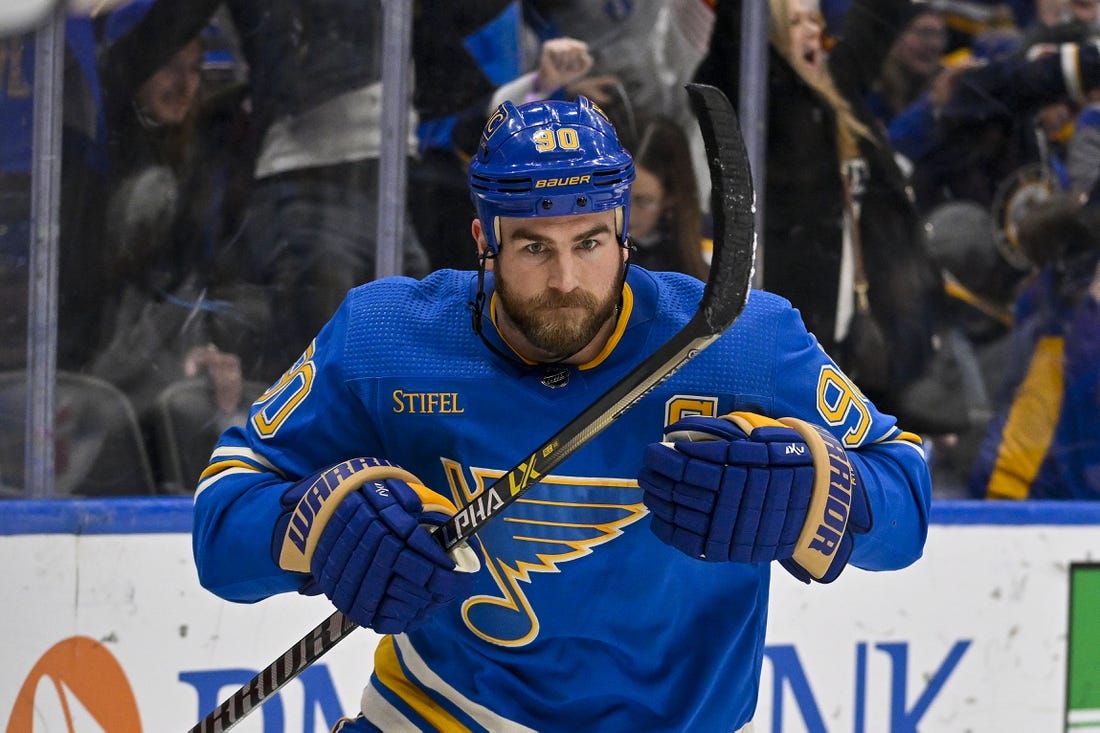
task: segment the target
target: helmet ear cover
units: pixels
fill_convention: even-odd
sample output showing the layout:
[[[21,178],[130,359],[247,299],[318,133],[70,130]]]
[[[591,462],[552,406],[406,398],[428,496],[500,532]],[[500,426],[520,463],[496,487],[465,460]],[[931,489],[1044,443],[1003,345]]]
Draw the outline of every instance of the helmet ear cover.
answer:
[[[491,254],[499,252],[500,217],[528,218],[573,215],[612,210],[616,211],[616,236],[625,245],[629,226],[630,186],[634,179],[633,159],[620,143],[614,129],[604,113],[584,96],[572,102],[546,101],[517,106],[508,101],[501,104],[486,123],[477,153],[470,162],[469,177],[470,192]]]

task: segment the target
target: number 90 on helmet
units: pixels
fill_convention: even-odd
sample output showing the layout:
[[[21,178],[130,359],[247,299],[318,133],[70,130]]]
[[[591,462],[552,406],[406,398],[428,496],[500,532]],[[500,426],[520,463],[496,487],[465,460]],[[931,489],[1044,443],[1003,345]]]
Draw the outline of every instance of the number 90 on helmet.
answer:
[[[483,130],[478,150],[469,167],[469,187],[491,254],[499,252],[500,217],[551,217],[614,210],[616,214],[616,237],[625,246],[630,213],[630,186],[634,179],[633,159],[620,143],[613,127],[602,110],[585,97],[579,95],[575,101],[543,101],[517,106],[506,100],[489,118]]]

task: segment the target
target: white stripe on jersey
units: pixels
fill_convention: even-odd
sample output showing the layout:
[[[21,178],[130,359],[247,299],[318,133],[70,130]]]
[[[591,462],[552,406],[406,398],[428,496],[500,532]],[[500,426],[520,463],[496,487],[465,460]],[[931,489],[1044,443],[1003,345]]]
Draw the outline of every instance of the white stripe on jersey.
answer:
[[[400,711],[386,700],[377,690],[370,681],[365,687],[361,699],[361,710],[364,716],[369,722],[383,731],[398,733],[419,733],[420,728],[404,717]]]
[[[216,447],[211,455],[211,463],[216,459],[222,459],[235,457],[245,459],[259,464],[281,475],[282,473],[279,469],[264,456],[244,446],[227,446]]]
[[[208,465],[219,460],[237,459],[258,464],[282,477],[282,473],[265,457],[245,447],[231,446],[223,446],[215,449],[211,455]],[[207,478],[199,483],[195,492],[195,497],[215,482],[224,476],[242,473],[258,473],[259,469],[248,469],[237,467],[224,470]]]
[[[443,696],[485,728],[496,733],[537,733],[534,729],[528,728],[498,715],[484,706],[467,699],[430,669],[412,646],[406,635],[402,634],[394,636],[395,643],[399,649],[405,665],[420,686],[434,691]]]

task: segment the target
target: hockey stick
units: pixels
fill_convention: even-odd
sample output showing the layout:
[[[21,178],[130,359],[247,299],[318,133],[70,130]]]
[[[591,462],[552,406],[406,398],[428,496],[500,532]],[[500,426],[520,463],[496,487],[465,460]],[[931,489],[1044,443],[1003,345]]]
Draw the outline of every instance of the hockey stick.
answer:
[[[750,291],[755,254],[753,187],[746,150],[733,108],[725,95],[712,86],[692,84],[686,86],[703,135],[712,182],[712,206],[715,240],[709,276],[696,314],[682,329],[595,402],[506,474],[499,478],[435,531],[433,536],[449,551],[498,515],[536,483],[714,341],[734,322],[745,306]],[[212,712],[188,733],[220,733],[229,729],[357,627],[338,610]]]
[[[722,334],[732,324],[745,305],[749,293],[755,249],[753,225],[753,191],[747,157],[735,115],[725,95],[714,87],[692,84],[687,87],[704,138],[713,185],[712,206],[714,213],[715,243],[709,276],[700,304],[693,318],[661,347],[512,470],[495,481],[437,529],[435,536],[449,551],[501,513],[526,490],[609,425],[659,384],[665,381]]]

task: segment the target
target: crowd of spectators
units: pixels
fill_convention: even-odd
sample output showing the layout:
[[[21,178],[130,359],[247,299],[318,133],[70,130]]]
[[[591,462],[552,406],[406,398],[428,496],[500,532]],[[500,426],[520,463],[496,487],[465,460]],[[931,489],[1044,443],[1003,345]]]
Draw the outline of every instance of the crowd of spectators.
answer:
[[[1100,23],[1097,0],[768,0],[767,93],[763,169],[754,176],[763,201],[763,287],[791,300],[822,345],[878,405],[924,437],[938,497],[1100,498],[1100,192]],[[158,491],[188,493],[198,479],[185,467],[202,464],[217,435],[293,363],[352,286],[374,278],[382,132],[383,3],[379,0],[109,0],[67,19],[61,211],[58,368],[105,381],[126,395],[143,432]],[[633,264],[705,277],[710,255],[709,194],[684,83],[713,83],[737,104],[741,84],[743,0],[646,0],[599,3],[553,0],[422,0],[414,4],[407,117],[408,197],[400,242],[404,275],[419,277],[437,268],[475,268],[465,170],[487,114],[501,102],[588,96],[604,110],[637,160],[632,200]],[[0,370],[22,369],[30,219],[30,151],[34,34],[0,37],[0,265]]]

